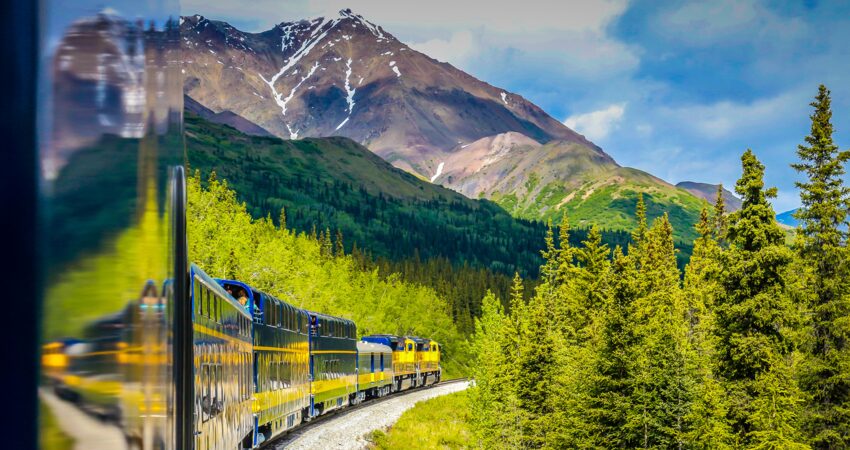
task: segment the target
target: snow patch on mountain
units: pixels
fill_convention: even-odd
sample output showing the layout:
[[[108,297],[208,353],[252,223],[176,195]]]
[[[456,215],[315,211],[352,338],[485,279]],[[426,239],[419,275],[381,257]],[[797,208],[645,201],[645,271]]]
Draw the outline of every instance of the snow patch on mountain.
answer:
[[[507,95],[506,92],[501,92],[501,98],[505,105],[508,105],[507,99]]]
[[[353,88],[350,83],[350,78],[352,74],[352,60],[350,57],[347,61],[346,70],[345,84],[345,88],[347,95],[346,99],[348,106],[348,114],[350,115],[352,112],[355,104],[354,99],[356,88]]]
[[[354,14],[350,9],[346,9],[339,12],[340,16],[344,18],[348,18],[360,23],[364,26],[375,36],[380,39],[385,39],[385,36],[381,27],[374,24],[365,19],[364,17],[358,14]]]
[[[437,169],[436,173],[432,176],[430,180],[432,183],[442,174],[445,162],[440,162],[437,168]]]
[[[286,105],[293,97],[296,91],[304,81],[312,75],[318,67],[318,62],[316,62],[307,75],[296,85],[284,100],[283,93],[278,92],[275,86],[276,81],[288,71],[297,64],[319,43],[323,40],[339,21],[338,19],[332,20],[322,19],[322,22],[313,30],[308,38],[304,40],[301,47],[292,55],[278,72],[268,80],[262,74],[258,74],[263,81],[269,86],[272,92],[272,96],[281,109],[283,117],[286,115]],[[286,126],[293,139],[297,139],[297,131],[293,133],[292,129],[287,123]]]
[[[336,128],[335,131],[337,131],[340,129],[349,121],[350,117],[346,117]]]
[[[392,61],[388,64],[399,78],[401,77],[401,74],[397,66],[395,61]]]
[[[294,140],[297,139],[298,139],[298,131],[293,131],[289,124],[287,123],[285,123],[286,127],[288,130],[290,134],[290,139]]]
[[[289,101],[295,96],[296,92],[304,82],[311,77],[320,66],[319,66],[318,62],[315,62],[306,75],[302,77],[300,81],[293,87],[289,95],[277,103],[282,107],[282,112],[285,117],[286,114],[286,106]]]

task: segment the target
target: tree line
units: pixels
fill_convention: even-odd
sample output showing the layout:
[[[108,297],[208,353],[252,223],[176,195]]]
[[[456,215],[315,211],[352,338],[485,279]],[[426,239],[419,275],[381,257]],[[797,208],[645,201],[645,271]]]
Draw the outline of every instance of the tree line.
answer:
[[[850,191],[842,179],[850,151],[842,151],[834,144],[829,91],[822,85],[812,104],[811,133],[797,149],[801,207],[797,215],[801,224],[790,246],[770,203],[777,189],[764,186],[764,166],[750,149],[741,156],[742,174],[734,189],[744,202],[741,210],[727,215],[720,188],[715,205],[702,211],[691,258],[682,275],[677,266],[671,223],[665,215],[649,223],[642,198],[635,210],[638,225],[626,247],[608,247],[594,228],[579,247],[571,244],[566,216],[557,231],[549,227],[538,284],[530,297],[517,275],[507,309],[491,294],[484,297],[472,344],[474,386],[469,393],[472,425],[479,444],[485,448],[670,448],[838,449],[850,447],[850,277],[847,225]]]

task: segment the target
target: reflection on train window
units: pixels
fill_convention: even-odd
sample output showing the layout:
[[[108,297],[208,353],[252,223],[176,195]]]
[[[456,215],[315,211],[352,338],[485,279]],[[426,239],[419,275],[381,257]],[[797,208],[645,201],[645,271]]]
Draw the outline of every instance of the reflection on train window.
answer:
[[[211,402],[210,389],[210,365],[204,364],[202,368],[202,384],[203,388],[202,403],[202,420],[205,421],[209,420],[210,416],[210,406]]]

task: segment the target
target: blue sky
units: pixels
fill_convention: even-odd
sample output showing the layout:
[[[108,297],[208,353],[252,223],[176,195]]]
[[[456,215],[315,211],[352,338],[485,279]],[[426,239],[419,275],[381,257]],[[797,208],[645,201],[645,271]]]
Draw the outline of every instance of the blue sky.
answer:
[[[809,103],[822,82],[832,90],[836,141],[844,148],[850,146],[850,1],[810,1],[795,2],[715,0],[709,1],[656,1],[602,0],[598,1],[516,0],[261,0],[249,1],[181,0],[182,14],[201,14],[228,22],[247,31],[262,31],[281,21],[330,14],[349,6],[415,48],[458,67],[487,82],[522,95],[593,140],[624,165],[641,168],[674,183],[683,180],[722,182],[730,188],[740,174],[739,155],[751,147],[767,167],[767,183],[780,188],[780,197],[774,202],[778,212],[798,206],[799,201],[794,187],[795,173],[788,165],[796,159],[795,150],[808,131]]]

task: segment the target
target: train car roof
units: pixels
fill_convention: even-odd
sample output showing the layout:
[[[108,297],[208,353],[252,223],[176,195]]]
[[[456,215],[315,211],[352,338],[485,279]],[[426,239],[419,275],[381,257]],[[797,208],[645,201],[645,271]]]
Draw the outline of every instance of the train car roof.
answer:
[[[309,315],[328,320],[331,320],[339,322],[346,323],[354,325],[354,321],[352,320],[325,314],[307,310],[305,310]]]
[[[357,344],[357,348],[358,352],[369,353],[392,353],[392,350],[389,346],[372,342],[358,341]]]
[[[378,342],[397,343],[403,340],[403,338],[398,336],[386,334],[374,334],[372,335],[364,336],[360,339],[367,342]]]
[[[235,298],[226,292],[226,291],[221,285],[218,279],[212,278],[196,265],[191,263],[190,273],[193,275],[197,275],[200,280],[210,289],[230,303],[238,313],[249,318],[250,320],[250,315],[246,312]]]
[[[254,293],[258,293],[263,297],[269,298],[296,310],[297,312],[306,314],[310,312],[296,306],[289,302],[280,299],[272,295],[267,293],[239,280],[225,279],[216,278],[215,280],[220,286],[223,284],[232,284],[241,286],[247,289],[247,294],[249,295],[249,299],[253,301],[253,297]]]

